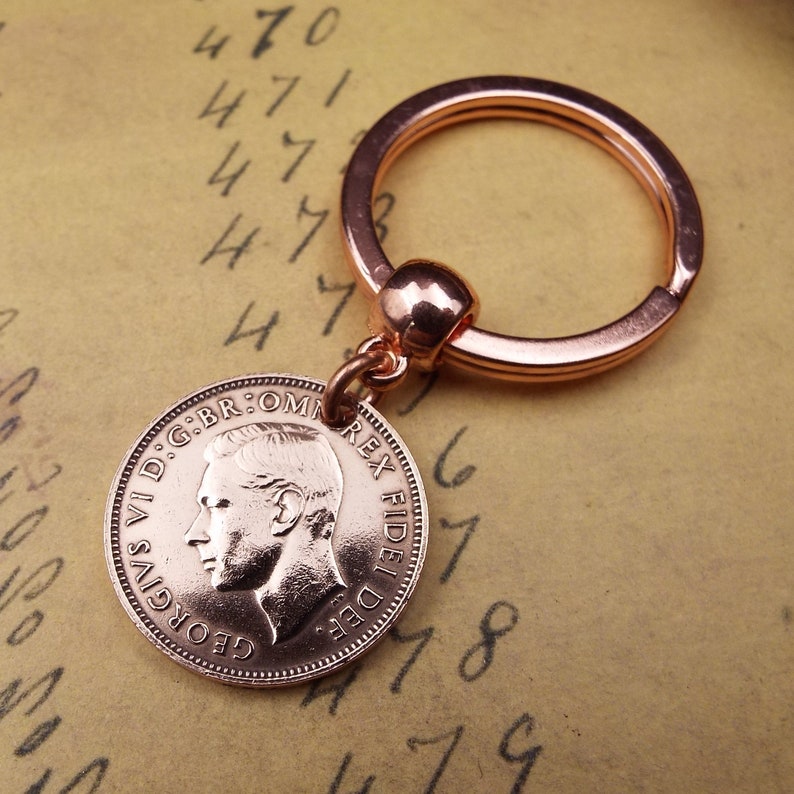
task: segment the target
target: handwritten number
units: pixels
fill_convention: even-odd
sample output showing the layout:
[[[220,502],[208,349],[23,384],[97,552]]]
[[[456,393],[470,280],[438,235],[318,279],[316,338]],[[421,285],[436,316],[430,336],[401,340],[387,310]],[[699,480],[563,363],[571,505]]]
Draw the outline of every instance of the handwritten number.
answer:
[[[521,794],[531,771],[538,757],[543,749],[541,745],[531,744],[524,749],[517,750],[514,746],[520,739],[521,732],[528,738],[536,726],[532,715],[524,713],[510,725],[501,738],[498,749],[499,756],[508,763],[521,765],[510,790],[510,794]],[[425,788],[421,790],[425,794],[433,794],[465,732],[465,726],[461,724],[451,730],[429,738],[412,737],[406,740],[408,749],[415,753],[420,747],[428,747],[439,744],[444,748],[441,758]],[[353,758],[353,753],[349,752],[344,756],[327,794],[341,794],[341,789]],[[367,794],[375,780],[375,775],[369,775],[358,790],[348,794]]]
[[[5,443],[13,434],[20,425],[21,423],[21,418],[18,414],[3,421],[0,425],[0,444]]]
[[[44,613],[37,609],[30,613],[11,631],[6,640],[7,644],[13,647],[20,645],[38,629],[44,619]]]
[[[349,68],[344,71],[342,76],[330,93],[324,104],[325,107],[331,107],[343,87],[346,83],[352,72]]]
[[[437,484],[444,488],[456,488],[463,484],[473,475],[476,470],[475,465],[468,465],[462,468],[449,479],[445,476],[444,471],[448,456],[452,452],[467,429],[467,426],[463,426],[456,433],[447,446],[438,458],[434,468],[434,478]]]
[[[395,196],[387,190],[378,195],[373,203],[373,220],[379,240],[382,244],[388,233],[388,228],[384,222],[393,209],[396,202]]]
[[[300,76],[289,77],[275,76],[272,76],[272,83],[286,82],[286,87],[278,96],[274,102],[270,105],[265,114],[266,117],[271,117],[282,103],[292,91],[300,80]]]
[[[110,762],[108,758],[100,757],[95,759],[77,773],[68,784],[61,789],[58,794],[67,794],[77,790],[78,785],[85,794],[92,794],[98,790],[109,766]],[[49,781],[53,770],[48,767],[35,783],[26,790],[25,794],[41,794]],[[89,788],[80,785],[92,775],[94,777]]]
[[[19,519],[11,529],[7,530],[0,540],[0,551],[11,551],[30,535],[31,535],[46,516],[49,509],[47,505],[43,506],[26,514],[23,518]]]
[[[62,721],[60,715],[55,717],[42,723],[34,729],[28,737],[15,749],[14,754],[19,757],[23,757],[31,754],[43,744],[52,734]]]
[[[27,489],[30,492],[39,490],[61,473],[63,469],[61,465],[55,462],[52,466],[52,471],[45,479],[35,482],[31,479],[29,479],[29,483]],[[4,478],[0,478],[0,487],[1,489],[4,483]],[[0,498],[0,503],[3,501]]]
[[[18,315],[18,310],[13,308],[0,310],[0,333],[14,321]]]
[[[225,185],[221,191],[222,196],[228,196],[235,183],[243,174],[251,163],[251,160],[245,160],[242,164],[236,171],[224,174],[224,171],[233,159],[240,145],[239,139],[231,147],[221,163],[208,180],[208,185],[212,186],[221,184]]]
[[[304,196],[301,201],[298,216],[298,220],[305,216],[316,219],[316,221],[300,243],[290,256],[288,262],[291,264],[296,262],[321,226],[329,215],[329,210],[325,209],[317,211],[310,210],[308,206],[308,196]]]
[[[225,44],[229,40],[230,36],[226,35],[219,38],[214,42],[209,41],[215,33],[216,27],[212,26],[193,50],[193,54],[200,54],[208,51],[210,59],[215,59],[218,55]]]
[[[305,44],[309,46],[317,46],[325,42],[335,31],[340,20],[341,14],[338,8],[332,6],[324,9],[318,16],[309,28],[305,38]]]
[[[272,16],[272,21],[268,24],[253,50],[251,54],[252,58],[258,58],[265,52],[273,46],[271,35],[274,31],[286,18],[293,10],[295,6],[286,6],[274,11],[260,9],[255,12],[257,19],[264,19]]]
[[[200,261],[201,266],[205,264],[215,257],[227,254],[229,254],[229,258],[227,262],[227,268],[232,269],[243,254],[249,251],[252,241],[259,232],[261,227],[254,227],[239,244],[226,244],[228,239],[236,229],[239,222],[242,218],[242,214],[238,213],[229,225],[222,235]]]
[[[400,692],[404,678],[434,634],[434,626],[429,626],[415,633],[404,635],[399,632],[397,628],[393,628],[390,633],[391,638],[400,643],[405,643],[416,642],[416,646],[406,662],[400,670],[390,686],[390,691],[395,694]]]
[[[459,742],[464,731],[464,725],[458,725],[453,730],[429,739],[422,739],[415,737],[407,739],[407,745],[410,750],[414,751],[420,746],[426,746],[433,745],[451,738],[449,746],[446,749],[427,787],[423,790],[423,794],[432,794],[435,790],[438,783],[448,763],[451,756]]]
[[[493,660],[496,641],[514,628],[518,621],[519,615],[517,608],[508,602],[504,601],[497,601],[489,607],[479,625],[482,639],[466,651],[459,664],[458,673],[465,682],[473,682],[482,676],[489,668]],[[495,628],[492,624],[492,620],[498,611],[507,611],[509,620],[503,625]],[[476,660],[479,656],[480,664],[474,669],[470,669],[472,660]]]
[[[316,142],[316,139],[297,140],[293,140],[289,132],[285,131],[282,138],[282,142],[285,147],[296,146],[302,146],[303,148],[299,155],[283,175],[280,180],[285,183],[288,182],[296,170],[311,150]]]
[[[225,105],[217,105],[225,91],[229,81],[224,80],[220,85],[213,96],[198,117],[199,120],[216,115],[221,116],[216,123],[217,128],[222,128],[232,113],[238,109],[246,93],[245,89],[237,94],[237,95],[232,101]]]
[[[332,782],[327,794],[339,794],[341,785],[343,781],[349,765],[353,757],[353,753],[347,753],[343,759],[336,776]],[[371,786],[375,779],[375,775],[370,775],[365,781],[362,787],[356,792],[350,794],[367,794],[370,790]]]
[[[4,473],[0,478],[0,501],[0,505],[4,503],[14,492],[10,491],[6,493],[1,492],[6,488],[19,467],[15,465]]]
[[[273,328],[278,324],[279,318],[279,312],[275,311],[271,314],[270,318],[262,325],[244,331],[243,327],[246,322],[251,311],[255,305],[255,301],[251,301],[248,305],[239,318],[235,328],[224,342],[224,346],[228,346],[237,341],[244,338],[256,337],[255,347],[257,351],[261,351]]]
[[[323,337],[330,335],[339,316],[353,294],[356,286],[355,281],[342,284],[337,283],[330,286],[326,284],[323,276],[319,275],[317,279],[318,288],[321,294],[332,292],[341,292],[342,296],[325,325],[322,332]]]
[[[451,523],[445,518],[440,518],[439,522],[442,529],[456,529],[465,528],[464,534],[462,539],[456,548],[449,562],[440,577],[440,582],[445,583],[449,580],[458,563],[460,556],[477,528],[480,518],[478,514],[458,522]]]
[[[17,566],[5,581],[0,584],[0,613],[21,593],[24,600],[32,601],[48,589],[59,576],[64,566],[64,560],[58,557],[49,560],[41,565],[30,575],[24,581],[13,593],[3,600],[4,596],[20,572],[21,568]],[[47,576],[40,583],[36,578],[43,572],[47,572]],[[33,587],[23,592],[31,583],[35,583]]]
[[[17,696],[17,692],[23,680],[19,678],[12,681],[4,690],[0,691],[0,720],[4,717],[34,693],[42,692],[36,701],[23,712],[25,716],[29,716],[41,706],[50,696],[60,680],[64,671],[64,667],[56,667],[34,683]]]
[[[4,398],[13,389],[18,389],[7,399],[6,404],[10,406],[15,404],[21,400],[30,390],[37,381],[40,370],[36,367],[29,367],[17,376],[6,386],[0,392],[0,398]]]
[[[520,794],[535,762],[542,749],[542,745],[535,745],[519,753],[512,752],[509,747],[518,730],[523,728],[525,735],[529,736],[535,726],[533,718],[527,713],[523,713],[510,727],[503,736],[499,746],[499,755],[508,762],[521,764],[521,768],[511,789],[509,794]]]

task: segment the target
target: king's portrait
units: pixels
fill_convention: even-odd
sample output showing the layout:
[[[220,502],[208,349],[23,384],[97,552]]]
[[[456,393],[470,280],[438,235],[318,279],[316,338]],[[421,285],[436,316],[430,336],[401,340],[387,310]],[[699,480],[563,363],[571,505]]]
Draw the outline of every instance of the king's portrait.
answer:
[[[332,540],[342,496],[343,477],[339,462],[327,439],[314,429],[295,423],[259,423],[253,423],[218,434],[207,445],[203,454],[207,464],[197,494],[198,514],[184,536],[185,542],[197,550],[204,569],[210,573],[212,586],[218,591],[252,590],[272,629],[273,643],[284,641],[299,631],[315,608],[333,591],[346,586],[334,555]]]

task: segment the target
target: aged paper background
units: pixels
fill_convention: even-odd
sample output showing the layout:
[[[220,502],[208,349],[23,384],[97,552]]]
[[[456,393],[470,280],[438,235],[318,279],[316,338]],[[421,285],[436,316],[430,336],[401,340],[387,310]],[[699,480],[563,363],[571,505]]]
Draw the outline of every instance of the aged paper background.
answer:
[[[0,174],[0,771],[3,791],[478,792],[526,791],[773,792],[790,790],[794,776],[792,437],[794,241],[789,215],[794,202],[794,8],[788,1],[684,0],[665,2],[453,2],[252,4],[223,0],[147,2],[6,0],[0,13]],[[427,381],[416,380],[384,405],[424,471],[433,522],[426,571],[398,629],[354,668],[318,685],[266,692],[234,689],[195,677],[162,655],[138,633],[114,597],[102,551],[102,523],[107,489],[123,453],[150,418],[183,394],[213,380],[254,371],[291,371],[325,378],[365,334],[366,301],[353,294],[337,231],[340,173],[359,133],[405,96],[448,79],[487,73],[527,74],[565,82],[601,95],[638,117],[669,145],[692,177],[704,211],[708,248],[703,273],[673,330],[640,358],[592,381],[540,388],[504,386],[446,371],[413,411],[405,412]],[[394,260],[433,256],[462,270],[482,293],[484,326],[538,336],[585,330],[634,306],[659,279],[660,233],[643,193],[617,164],[586,142],[524,122],[474,124],[433,137],[405,156],[384,185],[385,246]]]

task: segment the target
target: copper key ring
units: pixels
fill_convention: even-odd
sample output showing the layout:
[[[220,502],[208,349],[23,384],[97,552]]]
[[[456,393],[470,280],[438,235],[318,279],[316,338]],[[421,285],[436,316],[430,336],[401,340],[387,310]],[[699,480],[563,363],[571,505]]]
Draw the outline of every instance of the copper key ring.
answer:
[[[700,269],[703,253],[703,234],[701,214],[694,190],[685,172],[668,148],[644,125],[614,105],[579,89],[546,80],[512,76],[488,76],[459,80],[433,87],[405,100],[380,119],[361,140],[348,166],[342,189],[342,230],[348,259],[360,288],[372,299],[395,271],[381,247],[373,220],[372,204],[387,170],[406,149],[430,133],[461,122],[491,118],[515,118],[553,125],[574,133],[600,146],[627,167],[647,192],[660,215],[666,237],[666,264],[669,278],[665,286],[655,286],[645,300],[625,316],[596,330],[576,335],[553,338],[523,338],[494,333],[469,325],[444,344],[443,361],[475,373],[507,380],[531,382],[572,379],[597,373],[622,363],[643,350],[667,328],[680,307]]]

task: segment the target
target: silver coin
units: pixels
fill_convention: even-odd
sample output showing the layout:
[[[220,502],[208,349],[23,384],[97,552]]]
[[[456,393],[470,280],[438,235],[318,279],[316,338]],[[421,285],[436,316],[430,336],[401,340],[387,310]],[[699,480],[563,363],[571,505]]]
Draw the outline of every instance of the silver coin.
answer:
[[[319,418],[323,382],[290,375],[256,375],[214,383],[184,398],[157,417],[129,450],[118,471],[109,496],[105,520],[105,545],[108,567],[118,597],[139,630],[168,656],[193,671],[226,683],[265,687],[298,683],[336,671],[368,650],[394,623],[414,589],[423,564],[427,538],[427,506],[417,466],[399,436],[373,407],[360,402],[354,423],[341,430],[331,430]]]

